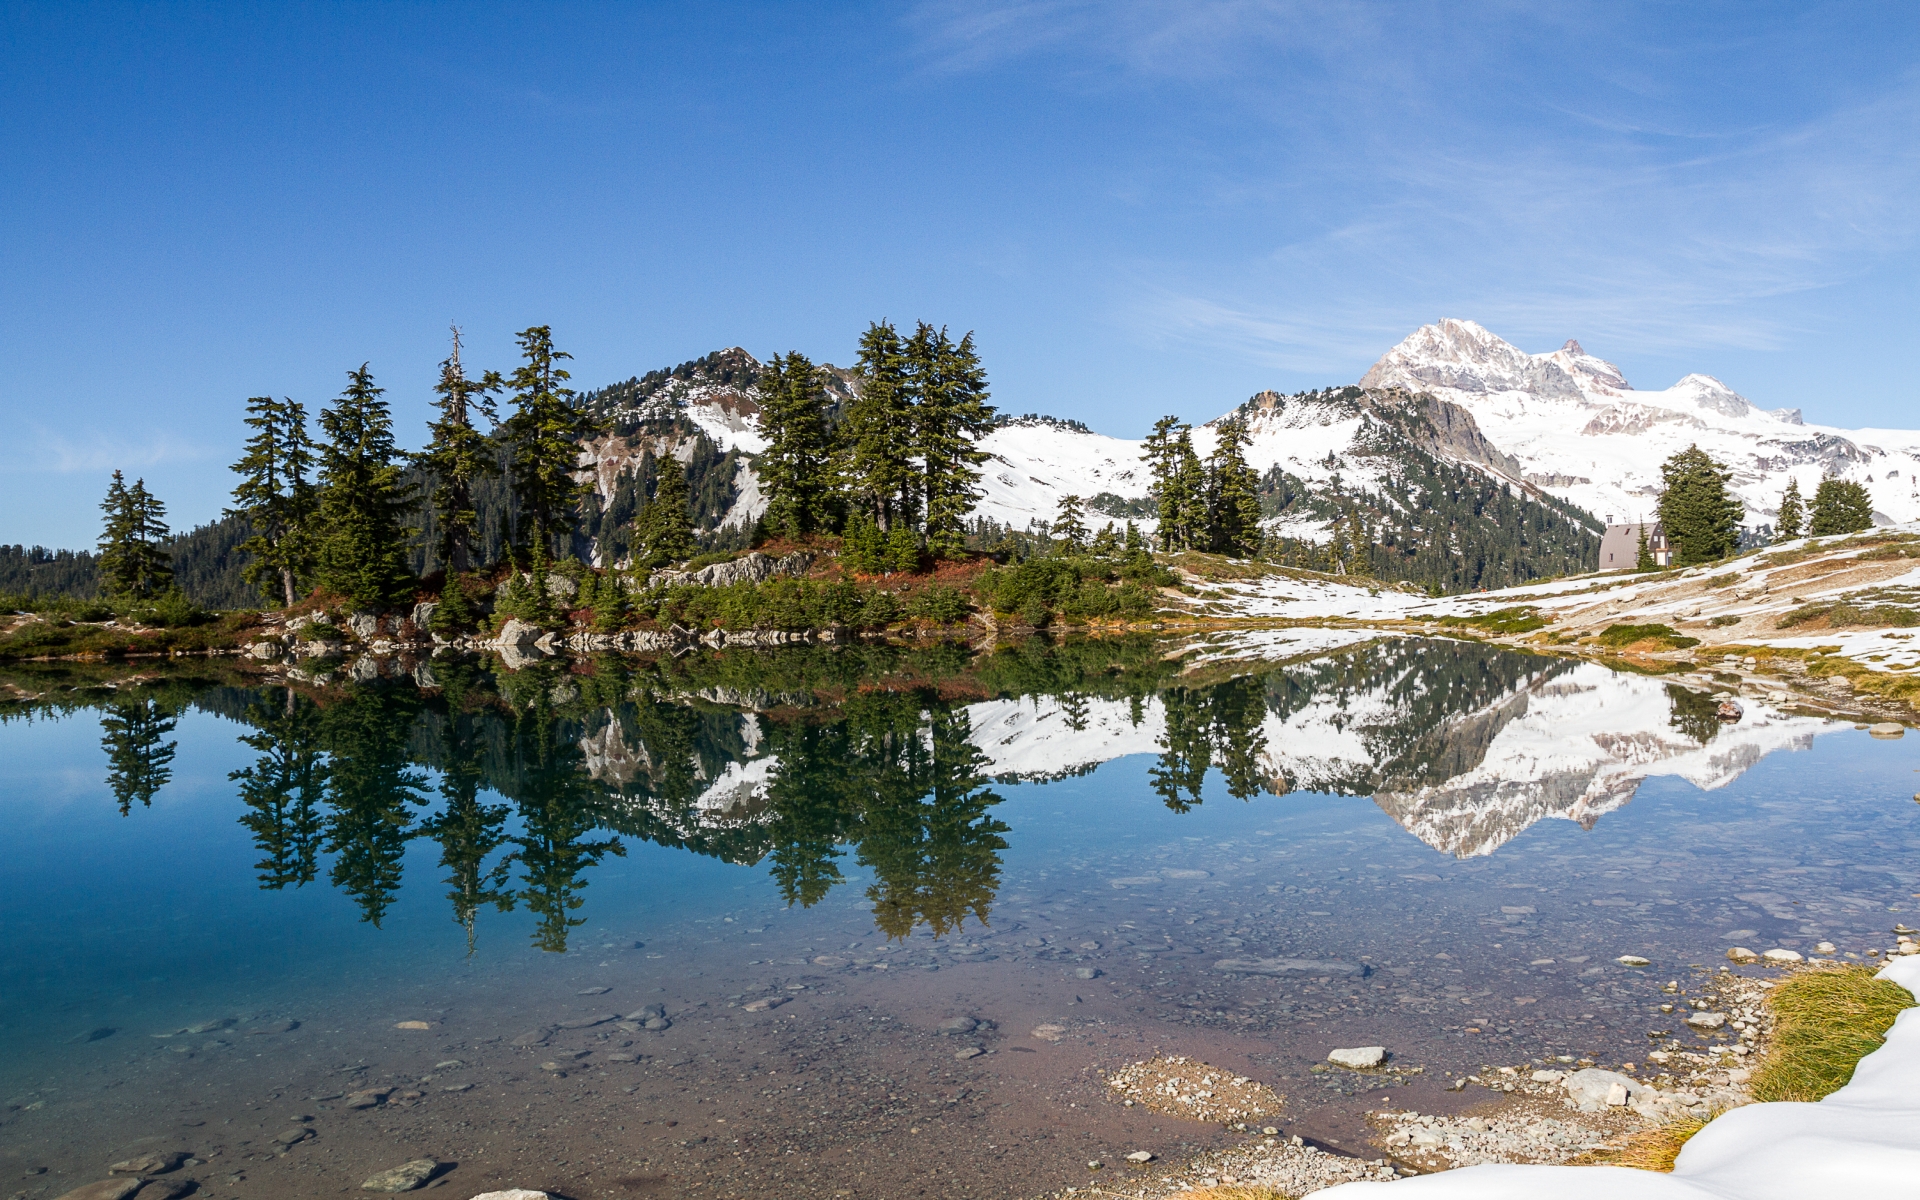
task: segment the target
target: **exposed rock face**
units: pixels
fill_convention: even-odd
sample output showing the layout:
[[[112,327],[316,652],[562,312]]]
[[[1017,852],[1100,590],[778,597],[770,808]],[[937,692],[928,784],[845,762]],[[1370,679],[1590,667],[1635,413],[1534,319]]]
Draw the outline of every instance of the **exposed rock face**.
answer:
[[[756,551],[736,560],[714,564],[691,573],[667,570],[657,572],[650,578],[648,586],[691,585],[712,587],[743,583],[760,583],[777,576],[796,577],[803,575],[812,564],[814,556],[806,551],[796,552],[778,559]]]
[[[524,648],[537,642],[546,632],[539,627],[515,618],[510,618],[501,628],[493,643],[502,647],[512,646]]]

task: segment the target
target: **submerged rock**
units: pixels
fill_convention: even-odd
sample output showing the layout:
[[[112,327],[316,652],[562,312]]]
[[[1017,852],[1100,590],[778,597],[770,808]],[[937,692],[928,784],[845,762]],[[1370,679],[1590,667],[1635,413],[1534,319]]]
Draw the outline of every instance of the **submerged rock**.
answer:
[[[397,1193],[412,1190],[423,1185],[438,1171],[439,1165],[435,1160],[418,1158],[372,1176],[361,1184],[363,1190],[385,1193]]]
[[[137,1178],[120,1178],[100,1181],[77,1188],[63,1194],[56,1200],[125,1200],[141,1187],[143,1181]]]
[[[1222,972],[1276,976],[1290,975],[1364,977],[1370,970],[1365,964],[1335,960],[1319,960],[1288,958],[1264,958],[1260,959],[1225,959],[1214,963],[1214,969]]]
[[[109,1174],[131,1174],[144,1175],[163,1174],[177,1169],[190,1155],[185,1150],[148,1152],[111,1165],[108,1169]]]

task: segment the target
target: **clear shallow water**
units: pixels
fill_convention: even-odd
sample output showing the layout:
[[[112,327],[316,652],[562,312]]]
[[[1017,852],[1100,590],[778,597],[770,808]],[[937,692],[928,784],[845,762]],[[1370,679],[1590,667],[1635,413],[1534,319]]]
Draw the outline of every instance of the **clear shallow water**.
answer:
[[[1269,640],[1254,658],[1197,667],[1136,643],[1002,654],[738,655],[500,674],[441,662],[422,681],[290,690],[184,677],[102,690],[94,679],[34,674],[0,741],[0,1164],[29,1196],[57,1195],[142,1146],[194,1150],[206,1195],[332,1195],[413,1156],[452,1162],[448,1187],[525,1184],[577,1196],[746,1194],[775,1181],[791,1195],[1018,1195],[1085,1181],[1085,1160],[1215,1143],[1222,1132],[1111,1106],[1098,1073],[1160,1048],[1258,1077],[1291,1097],[1275,1124],[1342,1148],[1366,1152],[1360,1114],[1382,1098],[1307,1071],[1333,1046],[1385,1042],[1402,1064],[1428,1068],[1391,1098],[1432,1112],[1452,1103],[1443,1075],[1564,1051],[1620,1063],[1686,1034],[1656,1010],[1660,983],[1718,963],[1726,944],[1878,946],[1920,890],[1914,744],[1759,711],[1726,728],[1665,682],[1450,643],[1370,643],[1308,654]],[[552,1027],[663,1005],[670,1028]],[[316,1135],[281,1155],[268,1141],[300,1115]],[[1274,958],[1343,961],[1354,971],[1289,971]],[[346,1093],[391,1088],[379,1108],[344,1109]],[[937,1031],[954,1015],[990,1022],[965,1037]],[[1612,963],[1623,952],[1654,960],[1643,972]]]

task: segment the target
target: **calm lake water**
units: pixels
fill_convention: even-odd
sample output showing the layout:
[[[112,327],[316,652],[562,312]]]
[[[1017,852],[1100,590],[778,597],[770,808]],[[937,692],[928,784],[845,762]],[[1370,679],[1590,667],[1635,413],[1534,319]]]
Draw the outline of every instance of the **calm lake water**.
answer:
[[[1225,1144],[1225,1130],[1122,1108],[1106,1099],[1102,1072],[1159,1051],[1195,1056],[1284,1092],[1283,1130],[1371,1158],[1362,1114],[1386,1100],[1435,1112],[1472,1103],[1443,1086],[1471,1069],[1574,1053],[1617,1064],[1694,1035],[1657,1011],[1662,983],[1721,965],[1728,944],[1862,952],[1920,906],[1920,759],[1914,743],[1757,708],[1726,725],[1706,695],[1662,679],[1457,643],[1300,631],[1176,646],[1139,640],[1001,649],[807,649],[545,664],[513,672],[446,658],[364,682],[259,684],[210,666],[135,677],[73,667],[11,673],[0,747],[0,1163],[9,1195],[55,1197],[136,1152],[181,1150],[203,1196],[337,1197],[403,1160],[437,1159],[446,1195],[525,1185],[569,1196],[1017,1197],[1088,1182],[1087,1160]],[[1388,1092],[1310,1070],[1333,1047],[1385,1043],[1409,1074]]]

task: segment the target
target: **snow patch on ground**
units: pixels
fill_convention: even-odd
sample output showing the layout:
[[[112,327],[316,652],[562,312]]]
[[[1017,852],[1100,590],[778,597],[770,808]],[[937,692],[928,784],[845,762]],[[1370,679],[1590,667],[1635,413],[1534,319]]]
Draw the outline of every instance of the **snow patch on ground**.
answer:
[[[1809,1200],[1830,1197],[1852,1200],[1909,1200],[1920,1192],[1920,1008],[1910,1008],[1899,1016],[1884,1046],[1862,1059],[1850,1084],[1817,1103],[1758,1103],[1735,1109],[1712,1122],[1684,1146],[1671,1175],[1611,1167],[1483,1165],[1388,1183],[1351,1183],[1313,1193],[1331,1200],[1360,1200],[1393,1188],[1392,1196],[1468,1200]],[[1920,994],[1920,956],[1909,956],[1885,967],[1878,975]]]

